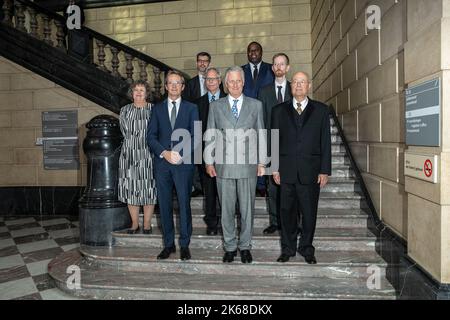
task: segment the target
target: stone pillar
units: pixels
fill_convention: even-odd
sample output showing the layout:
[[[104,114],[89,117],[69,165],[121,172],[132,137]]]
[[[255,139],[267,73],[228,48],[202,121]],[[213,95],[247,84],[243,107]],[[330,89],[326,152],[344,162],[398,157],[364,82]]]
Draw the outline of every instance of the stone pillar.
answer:
[[[441,141],[440,146],[428,147],[408,146],[405,154],[412,153],[426,155],[430,157],[437,156],[437,162],[434,169],[437,170],[438,179],[436,184],[420,180],[409,176],[405,176],[405,189],[408,194],[408,255],[436,280],[443,284],[450,284],[450,44],[448,35],[450,34],[450,0],[437,0],[433,1],[419,0],[407,0],[408,41],[405,45],[405,84],[410,87],[428,80],[437,78],[441,78]]]
[[[113,243],[111,232],[117,230],[128,228],[131,222],[126,204],[118,201],[118,167],[122,138],[118,119],[112,116],[106,115],[101,115],[93,118],[86,126],[88,129],[87,135],[83,143],[83,149],[88,159],[87,186],[85,192],[79,201],[80,227],[80,243],[93,246],[111,246]]]

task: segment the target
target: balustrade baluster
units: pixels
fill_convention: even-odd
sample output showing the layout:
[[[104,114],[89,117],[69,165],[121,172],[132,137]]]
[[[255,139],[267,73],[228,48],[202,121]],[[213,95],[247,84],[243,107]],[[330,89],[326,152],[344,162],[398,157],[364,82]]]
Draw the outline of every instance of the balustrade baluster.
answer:
[[[154,97],[158,100],[160,100],[162,96],[161,92],[162,82],[160,76],[161,72],[159,68],[155,67],[153,67],[154,79]]]
[[[104,50],[105,48],[105,44],[101,41],[97,39],[96,38],[96,43],[98,47],[98,55],[97,53],[98,59],[98,67],[100,70],[107,71],[107,69],[105,65],[106,55]]]
[[[119,68],[120,61],[118,57],[119,51],[117,48],[113,47],[110,48],[112,55],[111,64],[112,70],[111,74],[116,77],[121,77],[121,76],[118,70]]]
[[[56,35],[57,43],[56,47],[64,51],[66,50],[65,39],[65,35],[62,22],[58,20],[55,20],[54,22],[56,26],[57,30]]]
[[[126,61],[126,65],[127,81],[130,83],[134,82],[133,81],[133,69],[134,71],[133,63],[134,57],[130,54],[125,54]]]
[[[26,28],[25,27],[25,21],[24,6],[19,2],[18,1],[15,5],[16,9],[15,17],[16,21],[16,29],[23,32],[27,32]]]
[[[141,80],[146,82],[148,78],[148,75],[146,70],[147,64],[145,61],[139,60],[138,65],[139,63],[140,71],[139,76]]]
[[[38,31],[38,26],[37,15],[35,10],[31,8],[28,8],[28,10],[30,17],[30,35],[36,38],[38,38],[38,34],[37,29]]]
[[[51,33],[50,18],[47,16],[43,15],[42,17],[43,21],[43,35],[44,33],[43,41],[48,44],[52,46],[53,46],[53,42],[51,39]]]
[[[11,11],[12,7],[12,1],[10,0],[4,0],[2,8],[4,17],[3,19],[3,23],[10,26],[13,26],[12,19],[12,15]]]

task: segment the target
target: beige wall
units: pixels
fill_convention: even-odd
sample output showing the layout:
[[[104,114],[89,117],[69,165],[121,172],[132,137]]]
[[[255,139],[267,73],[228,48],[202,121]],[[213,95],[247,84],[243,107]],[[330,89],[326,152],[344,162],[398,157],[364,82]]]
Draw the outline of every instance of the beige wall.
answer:
[[[316,0],[311,2],[312,18],[312,27],[313,81],[315,98],[333,105],[338,115],[357,162],[362,173],[378,214],[384,222],[402,237],[407,238],[407,196],[405,192],[403,169],[403,154],[405,149],[403,96],[404,92],[404,51],[403,46],[406,41],[406,1],[320,0]],[[381,30],[367,30],[366,25],[365,10],[368,4],[379,4],[382,13]]]
[[[86,185],[86,160],[81,148],[82,142],[86,132],[84,125],[97,114],[112,114],[109,111],[15,64],[0,56],[0,186],[75,186]],[[42,146],[35,146],[36,138],[42,137],[42,111],[78,110],[78,117],[81,166],[81,170],[44,170]]]
[[[246,51],[248,43],[254,40],[261,43],[264,51],[263,60],[269,62],[274,54],[281,51],[287,53],[291,59],[292,70],[304,70],[311,73],[311,41],[310,0],[187,0],[171,2],[86,10],[86,25],[119,41],[162,61],[170,66],[183,70],[191,75],[195,75],[195,55],[201,51],[208,51],[212,56],[212,64],[223,70],[230,65],[240,65],[247,62]]]

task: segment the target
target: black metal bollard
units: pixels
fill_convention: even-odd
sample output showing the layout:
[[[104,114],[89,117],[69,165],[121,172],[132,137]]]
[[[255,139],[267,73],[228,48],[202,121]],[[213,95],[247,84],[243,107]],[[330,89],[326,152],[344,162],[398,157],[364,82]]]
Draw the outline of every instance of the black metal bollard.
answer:
[[[88,159],[87,186],[84,193],[79,201],[80,243],[93,246],[113,246],[112,231],[128,228],[131,222],[126,204],[123,203],[118,200],[118,169],[121,144],[123,138],[121,133],[118,119],[112,116],[106,115],[100,115],[93,118],[86,126],[89,129],[86,137],[83,142],[83,149]]]

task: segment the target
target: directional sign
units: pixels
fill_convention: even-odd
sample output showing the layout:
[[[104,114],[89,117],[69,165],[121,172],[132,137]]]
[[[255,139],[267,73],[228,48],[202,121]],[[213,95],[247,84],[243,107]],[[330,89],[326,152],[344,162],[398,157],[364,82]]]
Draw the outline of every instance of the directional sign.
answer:
[[[438,156],[436,155],[416,154],[418,153],[405,152],[405,164],[404,162],[405,170],[405,175],[422,180],[434,183],[438,183]]]
[[[424,146],[440,146],[440,126],[441,121],[440,118],[441,112],[440,77],[409,88],[405,92],[405,99],[406,105],[405,110],[406,145]]]

